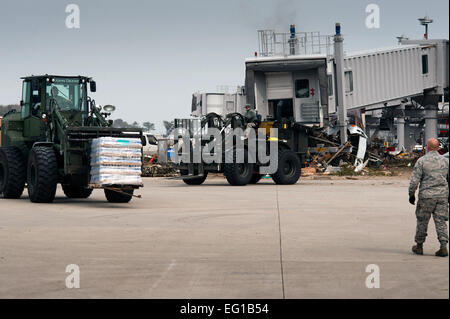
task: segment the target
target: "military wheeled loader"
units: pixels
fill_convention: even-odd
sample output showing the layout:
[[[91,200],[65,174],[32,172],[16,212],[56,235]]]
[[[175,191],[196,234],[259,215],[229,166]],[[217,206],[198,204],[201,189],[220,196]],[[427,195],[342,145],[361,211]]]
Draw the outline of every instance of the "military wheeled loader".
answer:
[[[302,164],[306,161],[308,149],[308,138],[312,134],[309,127],[301,125],[293,126],[287,123],[263,121],[255,124],[253,128],[249,129],[247,120],[241,113],[230,113],[223,117],[215,113],[210,113],[200,119],[174,119],[174,138],[177,142],[172,151],[178,153],[176,162],[168,160],[169,164],[180,171],[180,177],[187,185],[200,185],[205,181],[209,173],[223,173],[230,185],[239,186],[258,183],[265,174],[261,174],[261,167],[269,167],[269,162],[262,162],[259,156],[258,148],[265,144],[266,155],[270,155],[268,151],[276,148],[277,164],[274,172],[269,173],[276,184],[285,185],[295,184],[300,179]],[[200,144],[200,153],[203,155],[211,142],[223,145],[219,152],[218,161],[208,162],[202,160],[198,161],[194,160],[195,149],[194,144]],[[210,136],[210,129],[215,129],[220,132],[220,142],[212,139],[201,139],[197,134],[198,142],[196,142],[195,133],[201,131],[203,135]],[[248,137],[252,129],[256,139],[252,152],[252,147]],[[188,140],[179,139],[180,130],[186,132],[189,136]],[[237,129],[244,134],[228,139],[228,138]],[[271,136],[271,129],[277,129],[278,136]],[[179,145],[189,143],[191,144],[188,150]],[[258,128],[265,132],[261,137],[257,135]],[[239,138],[243,139],[241,146],[236,142]],[[243,161],[237,160],[241,152]],[[163,149],[159,151],[163,153],[167,150]],[[161,161],[165,154],[161,154]],[[212,152],[217,152],[216,148]]]
[[[1,129],[0,166],[0,197],[11,199],[19,199],[27,185],[30,201],[38,203],[49,203],[54,201],[58,182],[68,198],[89,198],[94,188],[103,188],[107,201],[115,203],[125,203],[131,200],[134,190],[141,185],[123,185],[93,186],[90,182],[90,149],[92,140],[101,137],[136,138],[142,139],[142,129],[132,129],[112,128],[112,121],[107,119],[114,107],[106,105],[102,110],[88,95],[88,87],[91,92],[96,92],[96,84],[92,78],[81,76],[64,76],[44,75],[23,77],[21,112],[10,111],[3,117]]]

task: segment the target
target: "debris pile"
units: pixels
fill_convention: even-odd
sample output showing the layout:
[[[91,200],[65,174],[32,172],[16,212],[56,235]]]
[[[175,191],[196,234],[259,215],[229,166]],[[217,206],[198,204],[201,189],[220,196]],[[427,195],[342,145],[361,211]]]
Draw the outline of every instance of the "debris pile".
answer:
[[[414,167],[415,162],[424,154],[416,152],[410,152],[382,150],[372,148],[368,148],[363,165],[355,166],[355,156],[354,152],[343,151],[352,145],[349,143],[339,148],[336,153],[323,152],[313,155],[309,167],[303,168],[302,176],[310,176],[315,174],[326,175],[349,176],[395,176],[400,168]]]
[[[392,148],[380,148],[377,143],[373,143],[368,147],[364,157],[364,161],[357,161],[357,150],[355,141],[350,142],[340,146],[338,141],[329,139],[325,136],[313,137],[324,144],[319,144],[315,154],[311,154],[311,160],[308,167],[303,168],[302,176],[309,176],[317,174],[322,175],[356,176],[360,175],[373,176],[389,176],[396,175],[400,167],[413,167],[418,158],[424,154],[416,152],[408,152],[392,150]],[[335,149],[331,152],[327,150]]]
[[[142,172],[142,176],[145,177],[171,177],[178,176],[179,174],[178,170],[168,165],[163,165],[156,163],[151,163],[153,164],[148,164],[144,165]]]
[[[316,168],[312,167],[304,167],[306,168],[302,168],[301,175],[302,177],[311,176],[315,175],[317,171]]]

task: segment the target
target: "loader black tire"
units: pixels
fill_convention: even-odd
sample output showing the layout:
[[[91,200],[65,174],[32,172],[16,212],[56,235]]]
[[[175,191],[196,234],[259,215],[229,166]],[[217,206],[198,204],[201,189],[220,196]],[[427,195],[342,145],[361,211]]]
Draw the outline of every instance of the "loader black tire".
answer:
[[[56,155],[52,147],[34,147],[30,152],[28,161],[27,180],[29,197],[31,202],[38,203],[49,203],[53,202],[56,193],[58,173],[57,168],[57,162]]]
[[[253,173],[252,177],[249,183],[250,184],[257,184],[262,178],[264,176],[258,173]]]
[[[272,178],[276,184],[283,185],[291,185],[297,183],[301,175],[301,164],[300,160],[298,156],[295,152],[288,150],[279,150],[278,159],[278,167],[277,172],[272,175]]]
[[[203,184],[207,177],[208,173],[207,171],[204,171],[204,175],[200,177],[193,178],[189,178],[183,179],[183,182],[188,185],[199,185]],[[181,170],[180,173],[181,177],[182,176],[188,175],[188,171],[184,170]]]
[[[20,198],[24,190],[26,177],[26,167],[22,152],[16,147],[2,147],[0,150],[0,195],[7,199],[16,199]]]
[[[67,198],[76,199],[85,199],[89,197],[92,193],[93,190],[89,188],[81,187],[83,186],[62,185],[62,187],[63,191]]]
[[[243,163],[237,163],[237,155],[235,150],[231,151],[227,151],[225,155],[226,159],[224,166],[224,174],[226,178],[230,185],[235,186],[243,186],[249,184],[252,178],[255,164],[251,163],[248,163],[248,154],[247,150],[243,150],[245,162]]]
[[[122,189],[121,192],[114,191],[109,189],[104,189],[105,196],[108,202],[113,203],[126,203],[130,202],[133,196],[134,190],[132,189]]]

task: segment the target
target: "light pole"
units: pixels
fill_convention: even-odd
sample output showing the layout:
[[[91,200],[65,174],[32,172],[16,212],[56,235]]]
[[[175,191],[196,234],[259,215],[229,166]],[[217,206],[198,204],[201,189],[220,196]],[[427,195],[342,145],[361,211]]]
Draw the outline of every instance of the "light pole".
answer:
[[[432,23],[433,21],[428,15],[423,18],[419,18],[418,20],[420,21],[421,25],[425,26],[425,31],[424,38],[427,39],[428,39],[428,25]]]

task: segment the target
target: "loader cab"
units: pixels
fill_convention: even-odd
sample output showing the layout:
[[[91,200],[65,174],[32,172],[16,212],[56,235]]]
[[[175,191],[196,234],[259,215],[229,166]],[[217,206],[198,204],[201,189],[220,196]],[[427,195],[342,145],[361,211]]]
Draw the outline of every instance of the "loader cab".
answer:
[[[42,93],[44,88],[39,78],[33,77],[29,78],[25,78],[22,85],[22,98],[20,103],[21,105],[21,117],[23,121],[24,130],[23,131],[23,137],[34,140],[38,139],[45,134],[44,124],[41,118],[43,110],[42,104],[43,106],[45,100]]]
[[[91,85],[91,92],[96,83],[89,78],[79,76],[75,77],[55,76],[46,75],[44,76],[33,76],[23,78],[21,109],[22,118],[26,125],[30,123],[32,127],[40,126],[38,122],[42,123],[43,115],[52,112],[54,107],[57,107],[61,113],[68,121],[71,124],[82,126],[85,122],[89,114],[89,110],[87,92],[87,86],[90,81]],[[37,134],[37,132],[31,132],[31,134]]]

